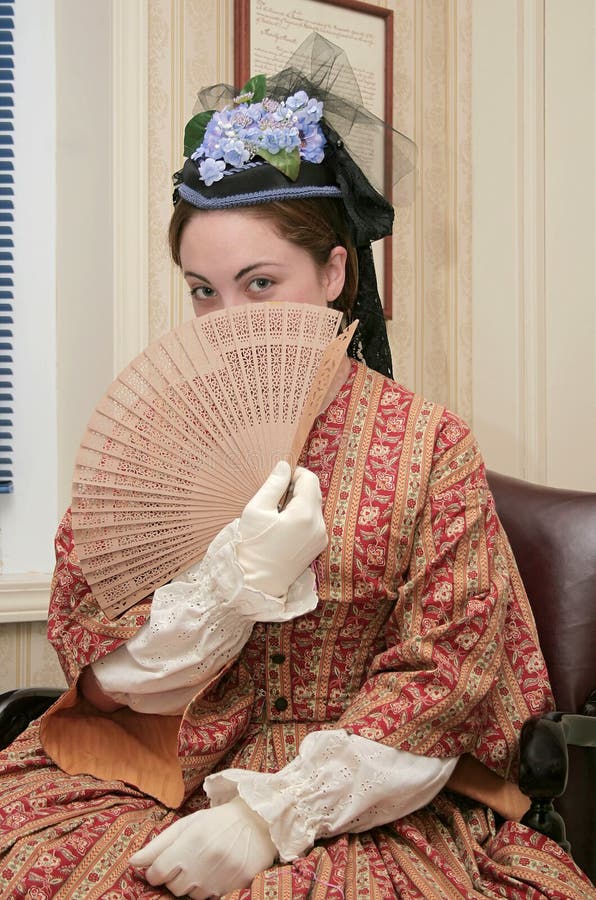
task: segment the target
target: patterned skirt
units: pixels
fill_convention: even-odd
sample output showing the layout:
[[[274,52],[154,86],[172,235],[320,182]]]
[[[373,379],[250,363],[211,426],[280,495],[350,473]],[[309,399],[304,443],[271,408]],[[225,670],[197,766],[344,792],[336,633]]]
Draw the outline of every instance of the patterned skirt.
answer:
[[[240,900],[252,898],[308,898],[312,900],[390,900],[441,900],[445,898],[485,898],[596,900],[596,890],[568,856],[554,842],[515,822],[504,822],[497,828],[492,812],[459,795],[444,791],[427,807],[392,824],[357,835],[344,835],[318,842],[308,855],[290,864],[278,864],[257,876],[250,887],[225,895]],[[43,754],[36,722],[0,756],[0,899],[125,900],[173,896],[167,889],[150,887],[139,871],[127,865],[129,857],[179,816],[121,781],[103,782],[88,776],[67,776]],[[197,810],[208,803],[202,794],[193,796],[181,813]]]

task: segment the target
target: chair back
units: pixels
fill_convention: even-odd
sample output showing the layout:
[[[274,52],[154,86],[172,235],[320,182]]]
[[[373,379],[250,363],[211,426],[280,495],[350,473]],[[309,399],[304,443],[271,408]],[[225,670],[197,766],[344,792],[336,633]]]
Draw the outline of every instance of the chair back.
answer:
[[[494,496],[498,514],[509,539],[534,615],[558,710],[564,712],[596,714],[596,494],[541,486],[488,471],[488,481]],[[567,790],[556,804],[565,821],[574,860],[596,881],[596,754],[592,748],[569,747],[570,769]]]

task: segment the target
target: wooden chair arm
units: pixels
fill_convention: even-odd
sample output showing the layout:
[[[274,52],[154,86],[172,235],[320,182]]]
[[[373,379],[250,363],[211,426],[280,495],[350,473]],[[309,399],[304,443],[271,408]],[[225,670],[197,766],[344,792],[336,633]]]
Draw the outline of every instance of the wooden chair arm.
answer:
[[[523,725],[520,737],[520,762],[519,785],[521,791],[531,799],[531,808],[522,819],[523,823],[550,837],[569,853],[570,849],[563,819],[554,808],[553,800],[563,794],[567,785],[568,769],[568,745],[596,748],[596,691],[593,691],[583,708],[586,714],[574,714],[554,712],[530,719]]]

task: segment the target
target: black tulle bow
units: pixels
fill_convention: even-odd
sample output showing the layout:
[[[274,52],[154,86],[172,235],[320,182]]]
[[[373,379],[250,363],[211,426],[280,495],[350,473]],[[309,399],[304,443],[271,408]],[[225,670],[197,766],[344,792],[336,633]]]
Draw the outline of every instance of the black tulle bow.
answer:
[[[327,122],[323,122],[322,127],[328,142],[325,157],[327,163],[335,172],[336,181],[342,192],[342,196],[352,230],[352,238],[356,247],[363,247],[392,233],[394,209],[387,199],[377,191],[345,148],[343,141],[337,133]]]

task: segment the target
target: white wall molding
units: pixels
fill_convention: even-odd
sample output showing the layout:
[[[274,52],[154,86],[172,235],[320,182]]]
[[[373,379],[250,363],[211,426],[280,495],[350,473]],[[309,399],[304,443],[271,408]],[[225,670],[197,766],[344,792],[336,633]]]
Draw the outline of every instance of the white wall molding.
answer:
[[[148,0],[112,0],[113,177],[114,353],[114,374],[118,373],[148,343]]]
[[[169,171],[174,172],[180,163],[180,147],[186,118],[185,113],[185,103],[188,86],[185,81],[186,35],[185,4],[179,0],[175,0],[171,5],[170,56],[170,81],[169,88],[171,100],[170,115]],[[177,268],[170,266],[170,294],[169,317],[170,327],[177,327],[184,320],[184,291],[183,282]]]
[[[518,0],[517,62],[519,75],[517,108],[519,135],[517,150],[518,227],[519,327],[519,347],[520,369],[519,387],[520,401],[518,406],[522,472],[523,477],[541,483],[546,482],[547,466],[546,437],[546,326],[545,291],[545,76],[544,42],[545,11],[544,0]]]
[[[557,0],[517,0],[513,3],[474,0],[473,34],[474,294],[474,427],[490,466],[506,473],[553,486],[596,490],[594,447],[596,443],[594,344],[596,339],[594,246],[596,235],[596,63],[596,13],[593,0],[574,0],[573,13]]]
[[[449,332],[448,347],[449,406],[466,420],[470,420],[473,414],[472,403],[472,161],[471,157],[472,139],[471,105],[472,89],[472,26],[473,0],[451,0],[449,7],[449,56],[448,101],[450,138],[447,147],[449,155],[449,204],[450,226],[448,230],[450,247],[449,292]]]
[[[491,0],[474,0],[472,32],[472,121],[473,211],[473,426],[489,467],[514,476],[521,476],[523,452],[520,430],[520,340],[519,336],[523,262],[523,218],[524,212],[522,156],[520,149],[520,105],[519,40],[520,10],[517,3],[495,3]]]
[[[424,216],[425,204],[425,183],[421,175],[425,164],[424,103],[423,87],[424,81],[424,46],[423,42],[424,30],[424,11],[422,3],[414,3],[413,24],[413,78],[412,82],[414,112],[413,133],[418,148],[417,155],[418,181],[414,212],[414,292],[412,316],[412,341],[414,348],[414,354],[410,387],[419,393],[423,392],[424,372],[423,350],[424,346],[424,301],[425,291],[424,250],[425,244],[424,240],[425,222]]]
[[[448,276],[448,325],[447,352],[448,360],[447,373],[449,381],[448,405],[456,410],[458,397],[459,327],[458,291],[459,285],[457,227],[458,223],[459,127],[458,103],[459,79],[459,35],[457,15],[457,1],[447,4],[448,27],[446,31],[448,43],[446,50],[447,56],[447,89],[448,95],[446,128],[448,132],[447,148],[448,158],[448,212],[450,219],[450,226],[447,230],[448,252],[450,262]]]
[[[596,467],[594,463],[596,443],[596,304],[596,273],[594,248],[596,243],[596,5],[593,0],[575,0],[571,5],[555,0],[544,0],[545,12],[545,228],[546,402],[547,482],[556,486],[596,491]]]
[[[545,284],[545,0],[518,0],[513,4],[495,4],[490,0],[475,0],[473,34],[473,111],[474,205],[473,248],[474,281],[473,366],[474,427],[490,467],[508,474],[540,482],[546,482],[547,454],[546,402],[547,366]]]
[[[20,575],[8,575],[0,576],[0,624],[19,622],[42,621],[47,620],[50,593],[51,575],[47,573],[28,573]]]

